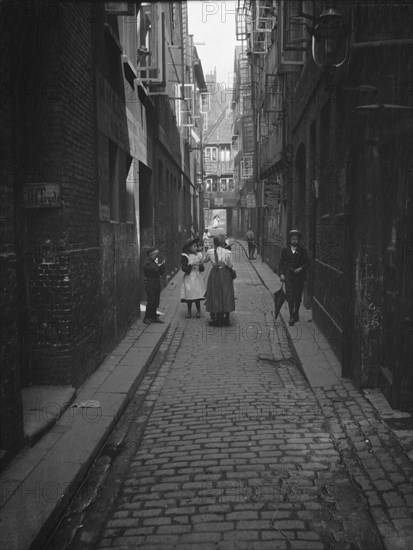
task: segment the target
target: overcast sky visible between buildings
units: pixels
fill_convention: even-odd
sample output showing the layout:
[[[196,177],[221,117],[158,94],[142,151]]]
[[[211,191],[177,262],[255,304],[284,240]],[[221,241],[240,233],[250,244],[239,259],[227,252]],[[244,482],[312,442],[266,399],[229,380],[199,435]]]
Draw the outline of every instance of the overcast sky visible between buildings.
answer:
[[[188,21],[189,33],[194,35],[194,40],[202,65],[205,76],[216,69],[217,75],[217,82],[224,83],[228,86],[232,84],[235,46],[241,43],[236,41],[235,28],[235,9],[237,4],[236,0],[224,1],[188,0]],[[204,45],[198,45],[201,41]]]

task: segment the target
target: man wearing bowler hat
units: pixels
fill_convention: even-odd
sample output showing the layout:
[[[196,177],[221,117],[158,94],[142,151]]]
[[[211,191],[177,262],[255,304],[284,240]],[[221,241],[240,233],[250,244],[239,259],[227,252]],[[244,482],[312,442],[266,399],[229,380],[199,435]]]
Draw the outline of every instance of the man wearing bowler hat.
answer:
[[[144,263],[143,268],[145,285],[147,297],[147,303],[145,315],[143,321],[145,324],[158,323],[164,323],[156,312],[159,305],[161,288],[160,283],[160,277],[165,271],[165,261],[161,262],[158,261],[159,250],[155,247],[151,247],[146,252],[147,258]]]
[[[300,232],[295,228],[289,232],[290,238],[290,245],[282,250],[279,268],[280,280],[286,284],[286,292],[290,315],[289,324],[291,326],[299,320],[299,311],[304,284],[306,277],[306,272],[309,266],[309,260],[307,252],[299,243]]]

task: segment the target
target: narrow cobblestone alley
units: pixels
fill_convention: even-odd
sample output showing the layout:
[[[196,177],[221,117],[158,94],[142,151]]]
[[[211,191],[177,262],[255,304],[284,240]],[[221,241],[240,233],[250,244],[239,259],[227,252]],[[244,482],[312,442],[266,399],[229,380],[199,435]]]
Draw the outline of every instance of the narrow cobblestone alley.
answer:
[[[374,489],[389,491],[387,505],[393,507],[391,515],[407,526],[406,504],[389,482],[397,482],[408,493],[411,464],[375,417],[372,406],[347,382],[335,390],[311,389],[292,357],[281,321],[273,324],[271,296],[254,269],[240,254],[237,262],[236,309],[229,328],[208,327],[206,312],[201,319],[184,319],[184,310],[178,306],[160,368],[150,387],[141,386],[140,393],[146,392],[144,413],[135,410],[136,423],[146,422],[142,438],[124,473],[118,497],[110,508],[95,548],[188,549],[210,550],[291,549],[301,550],[348,549],[374,550],[383,548],[376,524],[380,525],[383,535],[390,534],[383,505]],[[383,479],[371,446],[378,450],[379,439],[372,434],[380,431],[389,446],[378,453],[387,464]],[[372,487],[354,448],[367,460],[381,486]],[[405,548],[403,537],[390,548]],[[369,437],[360,431],[364,424]],[[86,532],[83,538],[85,548],[88,537]]]
[[[0,128],[1,260],[0,327],[0,550],[413,550],[413,101],[411,71],[413,64],[413,0],[308,0],[142,1],[0,0]]]

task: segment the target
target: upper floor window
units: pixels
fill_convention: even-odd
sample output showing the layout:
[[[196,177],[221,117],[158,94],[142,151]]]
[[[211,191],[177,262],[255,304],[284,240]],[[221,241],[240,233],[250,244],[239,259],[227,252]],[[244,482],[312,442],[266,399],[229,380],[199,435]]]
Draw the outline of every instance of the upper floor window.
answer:
[[[231,157],[231,150],[230,145],[225,145],[220,147],[220,159],[218,159],[222,162],[226,162],[230,161]]]
[[[230,192],[235,190],[234,185],[234,179],[232,178],[220,178],[220,191],[223,192]]]
[[[137,22],[138,39],[137,58],[137,63],[139,75],[142,81],[150,83],[160,84],[165,81],[164,42],[164,17],[158,3],[143,2],[138,13]]]
[[[205,150],[205,160],[208,161],[217,161],[218,150],[217,147],[206,147]]]

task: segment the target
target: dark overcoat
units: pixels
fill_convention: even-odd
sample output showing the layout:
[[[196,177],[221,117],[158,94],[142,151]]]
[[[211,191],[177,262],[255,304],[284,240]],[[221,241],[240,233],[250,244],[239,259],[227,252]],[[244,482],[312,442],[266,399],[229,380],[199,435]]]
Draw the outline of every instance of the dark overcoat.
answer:
[[[144,278],[147,297],[147,302],[145,318],[154,319],[158,316],[156,312],[160,301],[160,294],[161,288],[160,281],[160,277],[165,271],[165,264],[159,265],[151,258],[147,258],[143,265]]]
[[[282,250],[279,268],[279,274],[285,276],[287,301],[301,301],[301,298],[306,277],[306,272],[309,266],[309,257],[304,247],[297,245],[295,253],[293,253],[290,245]],[[298,274],[293,271],[301,267],[303,269]]]

